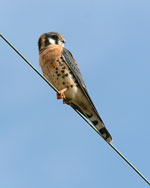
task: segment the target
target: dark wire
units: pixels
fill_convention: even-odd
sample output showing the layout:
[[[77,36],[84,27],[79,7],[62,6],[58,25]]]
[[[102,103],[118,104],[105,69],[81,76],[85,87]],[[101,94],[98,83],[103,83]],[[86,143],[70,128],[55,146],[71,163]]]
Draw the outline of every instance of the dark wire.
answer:
[[[61,93],[45,78],[31,63],[16,49],[0,32],[0,37],[16,52],[31,68],[44,80],[45,80],[48,85],[56,92],[59,94]],[[144,179],[143,180],[149,184],[150,186],[150,183],[136,168],[121,154],[117,148],[110,143],[108,143],[114,151],[116,151],[123,160],[127,162],[136,173],[139,174],[140,177]],[[89,122],[87,118],[76,109],[72,107],[89,125],[101,136],[98,130],[94,127],[92,123]]]

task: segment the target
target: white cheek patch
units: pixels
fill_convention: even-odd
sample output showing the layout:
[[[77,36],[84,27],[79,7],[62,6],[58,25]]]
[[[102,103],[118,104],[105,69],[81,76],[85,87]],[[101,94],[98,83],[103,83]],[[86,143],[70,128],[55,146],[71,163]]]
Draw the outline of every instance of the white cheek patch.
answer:
[[[50,44],[55,44],[55,40],[50,38],[49,39]]]
[[[59,40],[58,43],[60,45],[63,47],[64,47],[64,43],[63,42]]]

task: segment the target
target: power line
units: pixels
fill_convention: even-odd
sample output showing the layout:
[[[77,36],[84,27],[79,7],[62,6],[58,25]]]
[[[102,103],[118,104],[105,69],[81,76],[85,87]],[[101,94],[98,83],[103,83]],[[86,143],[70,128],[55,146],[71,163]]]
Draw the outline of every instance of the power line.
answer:
[[[16,49],[0,32],[0,36],[15,52],[31,67],[45,82],[46,80],[46,82],[53,90],[59,94],[61,93],[45,78],[31,63]],[[125,161],[126,161],[127,164],[130,165],[131,168],[146,182],[150,185],[150,181],[147,180],[140,172],[141,171],[139,171],[129,162],[125,156],[124,157],[115,146],[112,145],[114,144],[108,143],[115,152],[118,153],[121,158]],[[86,122],[101,136],[99,132],[87,118],[76,109],[72,106],[72,107]]]

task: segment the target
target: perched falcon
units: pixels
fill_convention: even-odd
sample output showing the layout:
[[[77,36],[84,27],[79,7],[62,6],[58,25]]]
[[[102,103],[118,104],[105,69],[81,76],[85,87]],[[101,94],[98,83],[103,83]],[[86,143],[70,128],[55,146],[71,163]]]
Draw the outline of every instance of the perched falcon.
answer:
[[[109,143],[113,140],[111,136],[107,130],[103,122],[92,101],[89,95],[81,74],[77,64],[70,51],[65,48],[64,47],[65,41],[63,37],[63,36],[56,32],[50,32],[48,33],[44,33],[44,34],[40,36],[38,43],[39,51],[39,62],[42,69],[44,75],[50,83],[51,82],[60,92],[60,96],[58,93],[57,95],[57,99],[63,99],[63,103],[71,106],[79,111],[91,121],[92,123],[97,129],[103,138]]]

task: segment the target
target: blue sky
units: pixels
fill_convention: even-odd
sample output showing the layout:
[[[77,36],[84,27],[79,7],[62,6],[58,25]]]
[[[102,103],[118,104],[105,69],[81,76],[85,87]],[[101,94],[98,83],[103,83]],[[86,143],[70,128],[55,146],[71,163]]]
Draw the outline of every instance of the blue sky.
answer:
[[[60,32],[66,40],[66,46],[73,54],[78,63],[91,97],[114,140],[113,144],[150,180],[150,166],[149,162],[150,156],[149,144],[150,140],[150,102],[149,98],[150,94],[150,19],[150,0],[100,0],[72,1],[66,0],[51,1],[45,0],[41,1],[37,0],[23,1],[15,0],[12,2],[8,0],[2,0],[0,8],[0,32],[12,42],[19,51],[41,72],[38,60],[38,53],[37,42],[40,35],[45,32],[54,31]],[[1,58],[0,81],[1,88],[0,99],[0,187],[7,188],[37,188],[44,187],[65,188],[116,187],[120,187],[124,188],[129,187],[143,188],[148,186],[102,139],[71,108],[56,99],[56,93],[0,38],[0,54]]]

